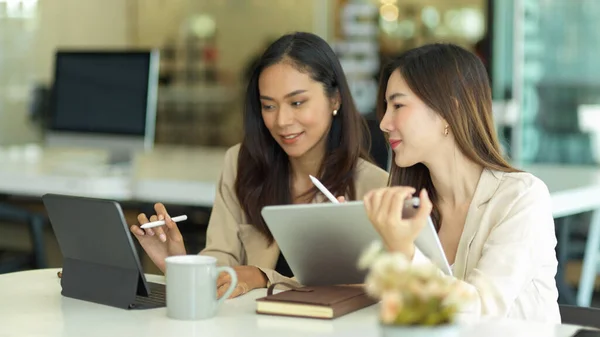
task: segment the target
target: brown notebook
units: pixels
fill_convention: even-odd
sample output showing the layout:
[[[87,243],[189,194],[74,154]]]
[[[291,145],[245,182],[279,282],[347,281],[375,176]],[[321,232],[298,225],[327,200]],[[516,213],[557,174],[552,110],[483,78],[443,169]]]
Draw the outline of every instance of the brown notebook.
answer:
[[[262,314],[290,316],[329,319],[333,319],[369,306],[378,302],[367,295],[363,287],[359,285],[336,285],[332,286],[302,287],[281,292],[277,294],[271,295],[273,287],[269,287],[268,296],[257,299],[257,313]]]

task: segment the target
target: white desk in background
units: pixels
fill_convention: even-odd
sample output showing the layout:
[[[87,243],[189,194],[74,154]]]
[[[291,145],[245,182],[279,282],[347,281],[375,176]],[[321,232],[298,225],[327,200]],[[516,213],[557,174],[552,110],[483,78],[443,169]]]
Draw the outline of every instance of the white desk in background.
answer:
[[[546,183],[551,194],[554,219],[589,211],[593,211],[586,242],[582,267],[577,294],[576,303],[580,306],[590,306],[593,294],[594,285],[598,269],[600,246],[600,168],[587,166],[536,165],[532,165],[522,168],[535,175]]]
[[[157,146],[152,152],[136,154],[133,167],[112,167],[105,164],[108,156],[104,151],[55,149],[43,149],[37,146],[0,148],[0,193],[37,197],[49,192],[96,197],[125,201],[161,202],[178,205],[212,207],[217,184],[222,168],[226,148],[178,147]],[[552,195],[553,215],[557,218],[589,211],[595,211],[590,227],[577,297],[577,305],[588,306],[591,301],[600,247],[600,207],[600,168],[553,165],[534,165],[523,168],[545,181]]]
[[[138,155],[135,162],[135,171],[132,184],[132,198],[141,201],[153,203],[159,201],[172,204],[212,207],[215,198],[216,188],[223,167],[226,148],[193,148],[171,147],[158,147],[153,152]]]
[[[132,196],[130,181],[126,172],[120,169],[105,166],[103,154],[95,151],[75,150],[41,149],[35,146],[27,146],[23,147],[0,148],[0,193],[13,195],[38,197],[48,192],[71,194],[79,194],[92,197],[111,198],[118,200],[129,200]]]
[[[257,337],[284,336],[288,337],[333,336],[380,336],[377,316],[378,304],[333,320],[323,320],[259,315],[255,314],[255,299],[265,295],[266,289],[255,290],[239,298],[227,300],[219,310],[216,317],[207,320],[191,321],[179,321],[166,318],[166,308],[142,310],[125,310],[64,297],[60,294],[61,290],[60,281],[57,276],[58,269],[43,269],[0,275],[0,336],[44,336],[48,337],[83,336],[91,337],[100,336],[134,336],[219,337],[240,336]],[[483,322],[462,327],[460,336],[465,337],[503,337],[508,336],[515,337],[550,336],[563,337],[572,336],[580,327],[572,325],[559,325],[509,320]],[[156,282],[164,283],[164,277],[151,275],[147,279]]]
[[[46,193],[68,194],[125,201],[161,202],[182,205],[211,207],[213,203],[217,184],[223,164],[226,148],[218,148],[156,147],[153,151],[146,153],[137,153],[129,166],[107,164],[109,156],[107,152],[103,150],[43,148],[34,145],[0,148],[0,193],[29,197],[39,197]]]

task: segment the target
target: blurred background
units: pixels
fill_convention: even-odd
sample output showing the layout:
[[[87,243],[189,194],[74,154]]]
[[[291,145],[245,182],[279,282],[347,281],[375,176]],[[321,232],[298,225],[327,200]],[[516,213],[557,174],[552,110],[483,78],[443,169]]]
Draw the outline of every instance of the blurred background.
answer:
[[[282,34],[294,31],[314,32],[328,41],[339,55],[359,108],[373,129],[373,156],[379,165],[387,169],[387,151],[373,114],[378,73],[384,61],[404,51],[431,42],[453,42],[475,52],[486,65],[492,85],[494,118],[506,157],[518,167],[530,170],[545,181],[554,197],[560,264],[558,279],[563,303],[593,304],[600,242],[600,219],[593,216],[600,207],[600,65],[598,60],[600,0],[137,0],[0,0],[0,273],[32,268],[61,267],[60,252],[39,197],[49,192],[108,198],[120,201],[130,225],[138,212],[152,212],[153,202],[164,201],[172,212],[190,215],[189,224],[182,226],[189,251],[200,251],[225,149],[241,140],[242,99],[248,74],[263,49]],[[143,257],[146,272],[157,271]]]

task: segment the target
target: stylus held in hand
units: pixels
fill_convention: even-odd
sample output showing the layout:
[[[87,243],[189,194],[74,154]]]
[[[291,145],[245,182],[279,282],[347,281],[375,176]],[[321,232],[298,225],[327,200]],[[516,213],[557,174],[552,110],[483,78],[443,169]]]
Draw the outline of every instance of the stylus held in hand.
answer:
[[[332,203],[339,203],[339,202],[331,192],[321,183],[318,179],[311,175],[309,175],[310,178],[313,183]]]
[[[318,179],[311,175],[309,175],[310,178],[314,185],[333,203],[339,203],[339,202],[335,197]],[[420,199],[417,197],[413,197],[410,199],[408,199],[404,202],[409,205],[410,205],[415,208],[419,208],[420,204]]]
[[[144,229],[156,227],[160,226],[165,225],[165,220],[158,220],[160,221],[149,222],[140,226],[140,228]],[[175,222],[179,222],[187,220],[187,215],[179,215],[181,216],[172,217],[171,220]]]

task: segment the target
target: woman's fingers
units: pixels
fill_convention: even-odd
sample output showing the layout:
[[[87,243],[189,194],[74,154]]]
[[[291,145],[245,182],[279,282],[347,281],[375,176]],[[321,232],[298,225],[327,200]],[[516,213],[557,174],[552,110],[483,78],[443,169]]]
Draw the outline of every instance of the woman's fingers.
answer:
[[[221,298],[228,290],[232,283],[228,282],[226,283],[225,283],[220,286],[218,286],[217,291],[217,298]],[[236,297],[232,295],[239,291],[238,290],[239,286],[235,288],[230,298]]]
[[[232,293],[229,298],[233,298],[246,294],[248,291],[248,287],[245,283],[241,282],[243,283],[238,283],[236,287]],[[228,287],[222,287],[225,288],[224,291],[227,291]],[[231,284],[227,285],[230,286],[231,286]]]
[[[166,226],[159,226],[154,228],[155,232],[161,242],[166,242],[167,239],[164,228]],[[156,218],[157,221],[164,220],[165,220],[165,218],[163,214],[159,214]]]
[[[230,273],[222,272],[221,272],[217,280],[217,288],[219,288],[225,284],[230,283],[231,281],[231,276],[228,274]]]
[[[420,205],[416,215],[416,218],[423,219],[429,216],[432,210],[433,205],[430,199],[426,190],[427,189],[422,189],[419,196],[420,200]]]
[[[139,236],[144,236],[145,234],[144,230],[140,228],[140,226],[136,224],[137,225],[132,225],[130,226],[130,230],[134,235]],[[138,214],[137,219],[140,225],[148,222],[148,220],[145,215],[146,214],[140,213],[142,214]]]
[[[140,213],[137,218],[140,225],[142,225],[151,221],[151,220],[148,219],[144,213]],[[147,234],[151,236],[155,235],[154,234],[154,230],[153,232],[152,229],[148,229],[144,230],[138,227],[138,228],[145,233],[143,235]]]

